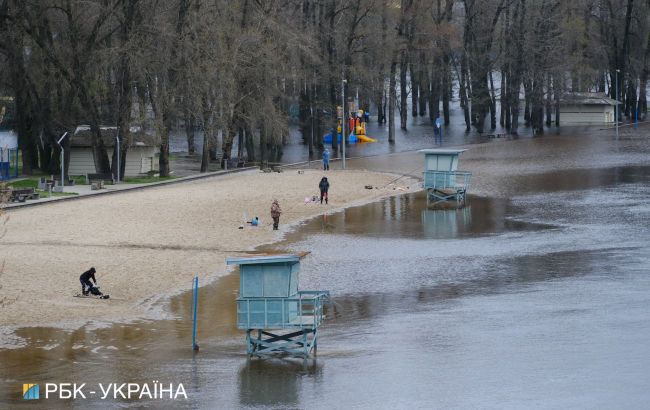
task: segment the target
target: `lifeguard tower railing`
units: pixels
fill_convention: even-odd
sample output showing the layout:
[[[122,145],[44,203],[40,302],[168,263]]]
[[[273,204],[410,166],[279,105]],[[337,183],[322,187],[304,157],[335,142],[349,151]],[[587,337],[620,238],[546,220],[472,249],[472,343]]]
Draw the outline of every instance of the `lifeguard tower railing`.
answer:
[[[19,177],[18,176],[18,148],[0,148],[0,180],[7,180]]]
[[[322,323],[325,316],[324,305],[329,302],[329,291],[298,291],[298,293],[286,298],[264,297],[237,298],[237,324],[239,329],[315,329]]]
[[[435,171],[429,170],[423,172],[424,180],[424,187],[428,194],[428,199],[435,203],[454,199],[460,202],[464,202],[468,190],[470,185],[471,177],[471,172],[463,171]]]

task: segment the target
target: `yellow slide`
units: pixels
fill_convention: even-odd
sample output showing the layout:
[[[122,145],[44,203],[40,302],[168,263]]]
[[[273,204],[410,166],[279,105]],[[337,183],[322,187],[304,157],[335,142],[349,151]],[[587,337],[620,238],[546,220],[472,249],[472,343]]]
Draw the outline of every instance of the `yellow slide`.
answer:
[[[373,138],[368,137],[364,135],[358,135],[356,136],[358,140],[358,141],[363,142],[376,142],[377,140]]]

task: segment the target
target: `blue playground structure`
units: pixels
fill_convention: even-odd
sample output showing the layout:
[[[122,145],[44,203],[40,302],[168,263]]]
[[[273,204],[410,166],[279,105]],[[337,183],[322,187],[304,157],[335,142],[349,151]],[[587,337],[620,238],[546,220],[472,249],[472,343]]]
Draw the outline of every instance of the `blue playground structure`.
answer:
[[[4,181],[18,177],[18,148],[0,148],[0,180]]]
[[[240,272],[240,291],[236,301],[237,305],[237,327],[246,331],[247,354],[258,356],[279,352],[306,358],[317,348],[317,330],[324,318],[324,306],[330,300],[328,291],[298,291],[298,279],[300,267],[300,259],[306,256],[307,252],[295,254],[264,255],[227,259],[227,265],[238,265]]]

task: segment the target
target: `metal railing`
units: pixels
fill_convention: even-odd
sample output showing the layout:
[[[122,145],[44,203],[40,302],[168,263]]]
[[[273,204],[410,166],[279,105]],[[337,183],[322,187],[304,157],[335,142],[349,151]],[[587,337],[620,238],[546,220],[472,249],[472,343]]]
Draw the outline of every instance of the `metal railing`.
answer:
[[[329,302],[329,291],[300,291],[294,296],[285,298],[277,297],[238,297],[237,302],[237,325],[239,329],[273,329],[296,328],[316,328],[321,324],[324,318],[324,305]]]
[[[423,176],[424,176],[424,180],[423,184],[425,189],[438,189],[436,190],[449,189],[467,191],[469,188],[472,172],[462,171],[424,171]]]

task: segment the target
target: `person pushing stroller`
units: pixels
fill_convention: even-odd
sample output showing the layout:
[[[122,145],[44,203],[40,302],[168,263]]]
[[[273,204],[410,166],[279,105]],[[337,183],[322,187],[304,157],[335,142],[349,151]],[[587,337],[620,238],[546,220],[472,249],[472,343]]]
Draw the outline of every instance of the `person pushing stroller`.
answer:
[[[82,289],[82,293],[84,296],[88,296],[90,291],[97,283],[95,276],[96,271],[94,267],[91,267],[90,269],[82,274],[79,279],[80,279]],[[94,284],[90,282],[92,280]]]

